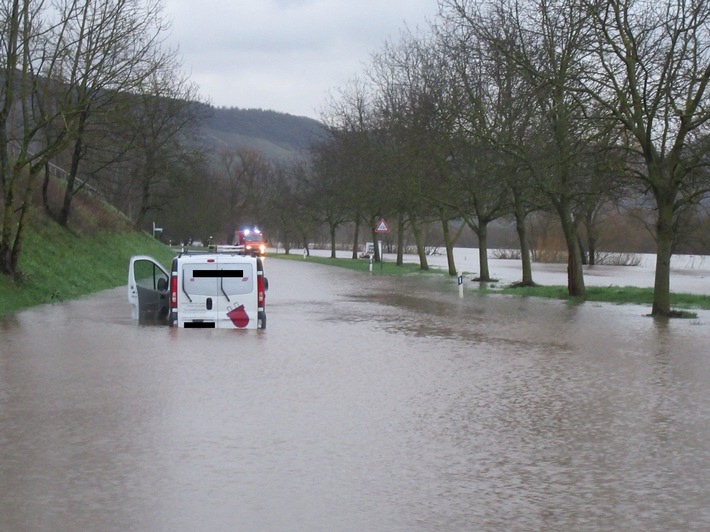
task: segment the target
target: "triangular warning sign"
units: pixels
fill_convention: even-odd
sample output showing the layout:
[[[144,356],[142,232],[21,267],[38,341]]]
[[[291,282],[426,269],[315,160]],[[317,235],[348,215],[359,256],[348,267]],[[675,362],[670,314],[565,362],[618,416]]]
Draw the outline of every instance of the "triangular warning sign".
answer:
[[[382,233],[388,233],[390,230],[384,218],[381,218],[375,230],[375,232]]]

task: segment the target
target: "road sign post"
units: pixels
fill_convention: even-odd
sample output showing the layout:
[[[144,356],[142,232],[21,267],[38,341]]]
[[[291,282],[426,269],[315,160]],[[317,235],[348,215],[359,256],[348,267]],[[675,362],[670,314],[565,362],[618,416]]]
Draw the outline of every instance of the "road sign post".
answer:
[[[375,229],[376,234],[377,233],[389,233],[390,231],[389,227],[385,219],[381,218],[378,223]]]
[[[155,221],[153,221],[153,225],[152,232],[153,238],[156,238],[156,233],[161,233],[163,232],[163,228],[161,227],[157,227]]]
[[[390,231],[389,226],[384,218],[380,218],[379,222],[375,228],[375,234],[389,233]],[[383,268],[384,257],[382,253],[380,253],[380,258],[381,272]],[[379,243],[375,242],[375,247]]]

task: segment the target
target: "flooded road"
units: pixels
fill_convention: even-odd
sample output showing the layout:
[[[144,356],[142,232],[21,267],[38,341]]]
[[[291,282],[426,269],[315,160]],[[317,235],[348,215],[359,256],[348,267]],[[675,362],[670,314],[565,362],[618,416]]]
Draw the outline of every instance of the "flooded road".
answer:
[[[265,266],[269,282],[267,331],[179,330],[131,322],[125,287],[82,300],[40,307],[0,320],[0,530],[11,531],[458,530],[710,530],[710,313],[700,311],[698,320],[654,321],[643,307],[590,304],[571,306],[561,302],[469,294],[461,301],[449,279],[380,278],[302,262],[270,259]]]

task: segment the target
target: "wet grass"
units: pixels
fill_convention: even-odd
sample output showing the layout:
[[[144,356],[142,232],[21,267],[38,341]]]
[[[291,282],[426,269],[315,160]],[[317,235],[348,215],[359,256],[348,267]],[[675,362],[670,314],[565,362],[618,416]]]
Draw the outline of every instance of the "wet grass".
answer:
[[[653,288],[642,288],[630,286],[586,287],[586,296],[582,298],[573,298],[568,295],[566,286],[535,286],[533,287],[522,287],[484,288],[483,290],[502,294],[529,297],[536,297],[566,300],[573,302],[604,302],[618,304],[631,304],[652,306],[653,300]],[[676,309],[693,309],[710,310],[710,296],[684,293],[671,293],[671,305]],[[679,310],[678,314],[682,317],[694,317],[692,313],[686,313]]]
[[[172,251],[146,234],[131,230],[97,230],[88,235],[81,235],[63,228],[43,217],[37,216],[27,231],[19,266],[21,274],[16,278],[0,275],[0,316],[37,305],[67,300],[126,284],[129,258],[133,255],[147,253],[168,267],[173,255]]]

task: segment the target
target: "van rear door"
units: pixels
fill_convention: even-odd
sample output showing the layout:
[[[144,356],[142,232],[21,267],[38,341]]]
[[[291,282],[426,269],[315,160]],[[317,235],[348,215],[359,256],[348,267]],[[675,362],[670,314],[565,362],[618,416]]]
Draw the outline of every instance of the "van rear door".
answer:
[[[129,266],[128,281],[128,299],[132,309],[132,318],[145,321],[167,321],[169,314],[169,275],[165,268],[150,256],[141,255],[131,257]]]
[[[219,294],[218,290],[219,282],[216,260],[196,256],[194,257],[187,257],[178,264],[182,270],[178,280],[179,302],[178,308],[179,326],[190,327],[216,327],[217,323]]]
[[[220,295],[219,302],[220,307],[218,328],[256,328],[258,323],[256,264],[256,260],[251,257],[225,255],[218,258],[219,270],[221,274],[219,290]]]

